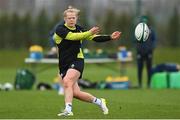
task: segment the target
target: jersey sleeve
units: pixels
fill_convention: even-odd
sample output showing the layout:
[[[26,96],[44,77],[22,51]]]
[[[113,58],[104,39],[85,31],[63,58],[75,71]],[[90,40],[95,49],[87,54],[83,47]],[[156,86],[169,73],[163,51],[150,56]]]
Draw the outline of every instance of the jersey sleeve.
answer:
[[[91,32],[89,31],[85,31],[87,32],[76,32],[78,33],[69,32],[65,38],[69,40],[83,40],[90,36],[91,36]]]
[[[85,39],[97,42],[104,42],[112,40],[111,37],[112,36],[106,35],[92,35],[88,37]]]
[[[56,34],[60,37],[62,38],[66,38],[67,34],[69,33],[68,29],[67,29],[62,26],[58,26],[56,30]]]
[[[98,35],[96,36],[92,39],[92,40],[96,42],[104,42],[112,40],[110,35]]]

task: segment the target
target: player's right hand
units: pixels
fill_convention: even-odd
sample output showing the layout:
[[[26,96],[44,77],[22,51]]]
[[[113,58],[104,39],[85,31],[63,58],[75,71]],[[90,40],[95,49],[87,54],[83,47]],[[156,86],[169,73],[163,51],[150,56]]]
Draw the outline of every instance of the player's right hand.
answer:
[[[121,32],[117,31],[113,32],[111,35],[111,39],[114,40],[118,40],[120,38],[121,34]]]
[[[93,27],[88,31],[90,31],[92,35],[98,34],[100,32],[100,28],[96,26],[94,27]]]

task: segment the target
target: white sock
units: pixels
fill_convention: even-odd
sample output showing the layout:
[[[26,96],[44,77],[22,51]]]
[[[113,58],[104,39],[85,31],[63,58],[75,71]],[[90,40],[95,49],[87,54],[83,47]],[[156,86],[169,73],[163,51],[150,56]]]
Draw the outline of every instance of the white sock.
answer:
[[[72,103],[66,103],[65,108],[65,109],[67,112],[71,112],[72,110]]]
[[[97,105],[100,106],[101,106],[101,100],[98,98],[94,98],[92,102]]]

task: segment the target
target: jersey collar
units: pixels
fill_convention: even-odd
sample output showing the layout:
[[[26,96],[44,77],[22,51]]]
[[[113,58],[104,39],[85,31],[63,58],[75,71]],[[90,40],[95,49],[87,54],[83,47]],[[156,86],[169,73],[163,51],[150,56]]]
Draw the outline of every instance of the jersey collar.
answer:
[[[77,29],[75,28],[77,27],[68,27],[66,23],[64,24],[68,29],[73,30]]]

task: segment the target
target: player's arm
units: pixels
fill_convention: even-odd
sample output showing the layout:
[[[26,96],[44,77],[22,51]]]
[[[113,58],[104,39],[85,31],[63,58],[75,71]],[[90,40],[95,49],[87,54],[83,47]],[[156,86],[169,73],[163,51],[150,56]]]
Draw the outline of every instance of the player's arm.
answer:
[[[94,27],[89,30],[90,31],[80,32],[74,33],[60,26],[60,27],[57,28],[55,33],[54,38],[71,40],[81,40],[86,39],[86,38],[91,36],[92,35],[99,33],[99,28],[98,27]]]
[[[66,39],[73,40],[82,40],[86,39],[91,36],[98,34],[100,30],[99,27],[95,27],[97,26],[93,27],[88,31],[83,32],[79,33],[75,33],[69,32],[66,37]]]
[[[111,37],[112,36],[106,35],[93,35],[85,39],[90,40],[97,42],[104,42],[112,40]]]
[[[83,40],[90,37],[91,35],[92,37],[92,33],[90,31],[86,31],[86,32],[77,33],[69,32],[67,34],[64,38],[67,40]],[[62,40],[63,36],[62,37],[57,33],[55,33],[53,37],[55,41],[58,41],[56,43]]]
[[[87,40],[92,40],[98,42],[104,42],[112,40],[118,40],[121,34],[121,32],[117,31],[115,32],[114,32],[110,35],[93,35],[87,38]]]
[[[92,35],[93,34],[89,31],[87,31],[79,33],[73,33],[61,27],[59,27],[58,29],[57,27],[55,34],[54,32],[53,38],[57,45],[58,44],[63,40],[61,39],[72,40],[83,40],[83,39],[88,37]]]
[[[70,40],[82,40],[92,35],[93,34],[89,31],[84,32],[78,33],[69,32],[65,38],[65,39]]]

